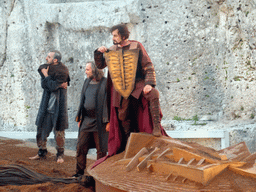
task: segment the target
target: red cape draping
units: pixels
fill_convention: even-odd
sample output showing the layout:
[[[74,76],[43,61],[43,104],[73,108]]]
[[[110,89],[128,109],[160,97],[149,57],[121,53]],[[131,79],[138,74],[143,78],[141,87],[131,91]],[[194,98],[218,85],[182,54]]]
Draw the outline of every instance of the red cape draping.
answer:
[[[120,148],[121,146],[121,132],[119,127],[119,123],[117,118],[116,109],[110,104],[111,109],[110,110],[110,127],[108,143],[108,155],[96,161],[92,167],[93,168],[98,165],[104,161],[109,157],[115,155]],[[149,102],[143,97],[141,97],[142,105],[142,106],[138,105],[138,120],[137,118],[139,132],[144,132],[149,133],[151,134],[153,130],[153,125],[152,120],[149,109]],[[168,136],[167,135],[162,126],[161,127],[162,135]],[[160,111],[160,118],[162,118],[162,114]]]

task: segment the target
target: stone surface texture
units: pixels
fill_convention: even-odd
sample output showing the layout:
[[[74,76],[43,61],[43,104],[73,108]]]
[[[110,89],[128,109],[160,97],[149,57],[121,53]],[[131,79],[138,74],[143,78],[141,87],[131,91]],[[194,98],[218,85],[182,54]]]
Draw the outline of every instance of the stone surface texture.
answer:
[[[85,62],[93,59],[93,51],[103,44],[108,47],[112,45],[111,35],[108,30],[113,25],[126,22],[131,32],[130,39],[135,39],[141,42],[145,47],[154,64],[157,78],[157,87],[160,92],[160,100],[163,113],[163,120],[167,130],[174,126],[176,130],[199,129],[198,126],[193,126],[185,122],[187,128],[172,120],[175,116],[185,119],[191,119],[196,115],[207,123],[202,129],[226,129],[230,131],[231,145],[241,141],[246,141],[251,151],[255,151],[255,131],[254,124],[256,87],[255,89],[256,29],[256,0],[209,0],[203,1],[189,0],[77,0],[0,0],[0,96],[0,131],[36,131],[36,126],[34,124],[41,98],[42,92],[40,85],[40,80],[37,70],[39,65],[45,63],[46,54],[52,49],[60,50],[63,56],[63,62],[69,67],[71,79],[71,85],[68,89],[68,98],[70,131],[77,131],[77,126],[74,120],[77,109],[84,77]]]

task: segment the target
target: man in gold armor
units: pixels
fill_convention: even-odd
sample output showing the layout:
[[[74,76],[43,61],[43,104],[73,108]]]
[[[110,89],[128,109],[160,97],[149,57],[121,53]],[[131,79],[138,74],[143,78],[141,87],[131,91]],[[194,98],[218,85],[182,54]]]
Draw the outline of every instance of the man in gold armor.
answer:
[[[156,83],[156,79],[154,67],[144,47],[140,42],[133,40],[128,40],[129,36],[129,31],[126,25],[122,24],[111,27],[111,31],[113,38],[113,45],[108,49],[104,46],[99,47],[94,53],[94,57],[96,65],[100,69],[105,68],[107,65],[109,70],[108,81],[108,100],[110,113],[110,126],[106,126],[110,128],[109,139],[109,146],[112,140],[114,140],[124,147],[131,132],[146,132],[151,133],[155,136],[160,136],[164,132],[160,123],[161,116],[159,100],[159,93],[157,89],[155,89]],[[144,118],[144,122],[138,122],[141,120],[139,112],[144,110],[143,114],[151,117]],[[115,154],[119,150],[119,146],[113,148]],[[151,125],[143,128],[149,121]],[[121,134],[121,140],[113,137],[120,137]],[[109,151],[111,156],[111,145]],[[116,119],[111,115],[116,115]]]

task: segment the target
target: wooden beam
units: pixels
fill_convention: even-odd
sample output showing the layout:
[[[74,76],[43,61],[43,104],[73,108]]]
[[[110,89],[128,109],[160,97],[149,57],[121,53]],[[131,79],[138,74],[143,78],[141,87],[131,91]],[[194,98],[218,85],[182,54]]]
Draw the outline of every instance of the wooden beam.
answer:
[[[154,154],[155,153],[160,150],[157,146],[145,159],[138,164],[137,169],[139,171],[143,170],[147,165],[147,161],[151,159],[151,158]]]
[[[148,149],[147,151],[146,147],[144,147],[134,156],[126,167],[126,171],[130,171],[131,170],[139,164],[139,157],[143,156],[144,154],[148,153]]]

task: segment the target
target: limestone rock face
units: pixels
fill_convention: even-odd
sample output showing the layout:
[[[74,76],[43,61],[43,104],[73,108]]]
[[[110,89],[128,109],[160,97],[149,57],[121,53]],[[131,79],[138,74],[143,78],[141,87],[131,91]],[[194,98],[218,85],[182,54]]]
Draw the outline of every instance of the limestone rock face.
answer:
[[[56,49],[61,51],[63,63],[67,65],[70,71],[71,81],[71,85],[68,89],[69,120],[71,129],[77,130],[77,126],[74,121],[78,106],[80,96],[80,92],[83,84],[85,67],[86,62],[93,59],[93,51],[98,47],[102,45],[110,46],[112,44],[111,35],[108,30],[112,25],[120,23],[129,23],[131,28],[136,21],[140,19],[139,5],[137,1],[50,1],[40,1],[36,0],[28,1],[14,1],[1,1],[0,8],[2,18],[0,32],[1,51],[0,55],[1,95],[0,130],[31,131],[37,129],[34,124],[42,94],[42,89],[40,83],[40,78],[37,70],[40,65],[46,62],[45,59],[48,52]]]
[[[130,38],[140,41],[145,47],[155,67],[157,78],[157,87],[160,92],[161,107],[164,115],[163,120],[169,120],[176,116],[184,118],[212,116],[217,121],[224,120],[231,121],[237,119],[246,121],[255,116],[255,92],[256,24],[256,5],[254,1],[250,0],[241,1],[237,0],[211,0],[205,1],[183,0],[142,0],[103,0],[12,0],[0,0],[0,12],[1,16],[0,25],[0,86],[0,130],[35,131],[36,127],[34,124],[42,93],[39,76],[37,72],[38,66],[45,62],[46,54],[52,49],[60,50],[63,56],[63,62],[69,67],[71,78],[71,85],[68,89],[69,120],[71,130],[77,130],[77,126],[74,121],[84,77],[84,68],[87,60],[93,60],[93,51],[103,44],[108,47],[112,45],[111,35],[108,30],[113,25],[121,23],[127,23],[131,33]]]

